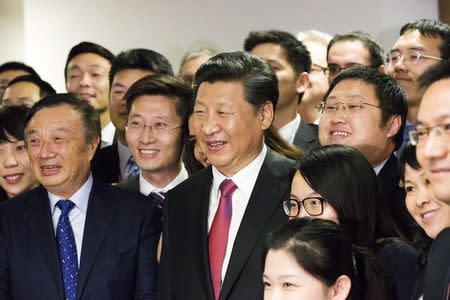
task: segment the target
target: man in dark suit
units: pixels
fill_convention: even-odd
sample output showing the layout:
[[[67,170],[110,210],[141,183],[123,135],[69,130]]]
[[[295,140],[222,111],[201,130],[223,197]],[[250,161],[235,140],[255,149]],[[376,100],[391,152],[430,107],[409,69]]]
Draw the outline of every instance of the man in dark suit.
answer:
[[[125,131],[128,115],[125,106],[124,96],[130,86],[139,79],[153,73],[173,75],[172,67],[167,58],[157,52],[147,49],[130,49],[119,53],[112,63],[109,75],[110,88],[109,101],[109,113],[111,121],[115,128],[116,139],[112,145],[100,149],[95,155],[92,162],[92,172],[95,177],[107,183],[117,184],[131,175],[137,175],[138,169],[127,146],[125,135]]]
[[[160,288],[159,293],[162,299],[263,299],[263,254],[266,234],[287,220],[281,204],[289,195],[289,173],[295,166],[294,162],[269,149],[264,143],[273,138],[267,132],[271,125],[278,97],[278,85],[276,76],[267,63],[245,52],[232,52],[217,55],[201,66],[195,77],[194,131],[198,142],[212,165],[194,175],[170,191],[164,210],[163,250],[161,259]]]
[[[319,125],[319,140],[322,145],[341,144],[353,147],[361,152],[373,167],[380,181],[382,193],[382,199],[384,205],[394,221],[403,233],[407,234],[413,221],[406,209],[404,200],[405,196],[403,189],[399,187],[400,173],[398,162],[393,152],[400,147],[402,140],[402,134],[407,112],[407,107],[405,94],[394,80],[388,76],[379,72],[375,69],[367,67],[355,67],[343,71],[336,76],[331,84],[322,104],[322,114]]]
[[[303,95],[309,83],[309,73],[311,69],[311,60],[309,52],[304,45],[291,34],[287,32],[272,30],[267,31],[254,31],[249,33],[244,43],[244,49],[268,62],[274,70],[278,79],[279,99],[275,112],[273,124],[279,131],[281,135],[285,140],[303,150],[319,146],[317,135],[317,125],[308,124],[303,121],[298,113],[298,105],[301,103]]]
[[[0,205],[0,299],[155,299],[157,276],[156,248],[160,231],[160,215],[155,203],[148,199],[93,180],[90,170],[90,162],[100,141],[100,118],[91,105],[68,94],[57,94],[42,99],[32,107],[25,121],[25,140],[32,168],[41,186]]]

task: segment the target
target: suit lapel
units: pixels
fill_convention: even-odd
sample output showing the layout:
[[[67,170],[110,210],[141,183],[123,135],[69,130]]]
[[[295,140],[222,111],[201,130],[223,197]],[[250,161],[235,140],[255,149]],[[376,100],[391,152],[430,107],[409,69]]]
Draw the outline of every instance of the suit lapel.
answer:
[[[96,257],[109,229],[113,219],[114,212],[109,200],[108,195],[105,195],[105,189],[94,181],[93,187],[90,194],[87,212],[81,255],[78,288],[78,300],[81,296]]]
[[[34,199],[30,199],[30,209],[25,212],[24,219],[28,226],[31,237],[40,250],[42,255],[50,270],[57,288],[59,294],[62,300],[64,296],[61,274],[59,260],[59,256],[56,243],[56,239],[51,214],[50,202],[46,190],[42,187],[38,187],[36,191]]]
[[[288,189],[288,185],[280,180],[271,169],[276,166],[270,165],[272,152],[269,150],[256,182],[236,237],[220,295],[220,299],[226,299],[229,292],[237,279],[255,244],[270,218],[279,205],[282,198]]]

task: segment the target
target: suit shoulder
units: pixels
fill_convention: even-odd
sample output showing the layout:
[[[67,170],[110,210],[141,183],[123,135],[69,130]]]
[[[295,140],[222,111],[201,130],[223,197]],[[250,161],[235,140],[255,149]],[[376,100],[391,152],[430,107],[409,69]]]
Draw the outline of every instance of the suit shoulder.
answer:
[[[190,176],[190,177],[179,184],[171,190],[170,189],[169,193],[182,193],[191,190],[197,186],[203,184],[211,184],[212,176],[212,171],[211,166],[208,167],[203,169],[191,175]]]
[[[270,150],[267,155],[265,162],[264,162],[274,174],[278,177],[282,177],[289,176],[293,170],[297,168],[297,164],[298,165],[296,161],[283,156],[278,153],[274,151]]]
[[[10,215],[15,215],[16,212],[22,214],[33,204],[35,204],[36,199],[42,197],[46,196],[46,191],[42,187],[38,187],[28,191],[24,192],[12,198],[8,199],[0,204],[0,213]]]
[[[93,192],[97,196],[101,196],[109,200],[111,203],[120,207],[130,207],[143,208],[147,206],[152,206],[153,202],[147,197],[136,191],[134,191],[120,187],[109,185],[99,181],[98,180],[95,184]]]

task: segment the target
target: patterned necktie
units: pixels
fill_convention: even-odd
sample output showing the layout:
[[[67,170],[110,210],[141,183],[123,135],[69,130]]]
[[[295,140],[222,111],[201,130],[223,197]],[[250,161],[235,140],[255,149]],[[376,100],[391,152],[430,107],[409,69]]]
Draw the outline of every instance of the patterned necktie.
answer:
[[[220,185],[219,189],[221,193],[219,201],[219,206],[214,217],[208,238],[210,267],[212,283],[216,300],[219,298],[221,285],[222,269],[223,262],[226,252],[228,238],[228,234],[232,215],[232,194],[238,188],[231,179],[225,179]]]
[[[68,214],[75,205],[71,200],[60,200],[55,204],[61,211],[57,226],[56,238],[58,247],[59,255],[64,287],[65,299],[72,300],[76,299],[78,278],[78,265],[76,244],[73,231],[69,219]]]
[[[151,192],[148,196],[155,201],[159,208],[162,208],[163,205],[165,200],[166,194],[166,192]]]
[[[139,175],[139,168],[134,159],[131,155],[127,163],[125,170],[125,176],[127,177],[131,176],[135,176]]]

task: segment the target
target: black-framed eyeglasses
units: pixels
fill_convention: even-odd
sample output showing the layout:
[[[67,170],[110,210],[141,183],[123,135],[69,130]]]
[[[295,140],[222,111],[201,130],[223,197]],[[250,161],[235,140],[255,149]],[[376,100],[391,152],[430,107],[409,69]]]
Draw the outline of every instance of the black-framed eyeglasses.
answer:
[[[307,197],[301,200],[293,198],[288,199],[283,201],[283,208],[286,214],[290,217],[297,217],[300,213],[301,208],[300,204],[302,205],[308,215],[313,216],[320,216],[323,212],[323,202],[327,200],[321,197]]]

